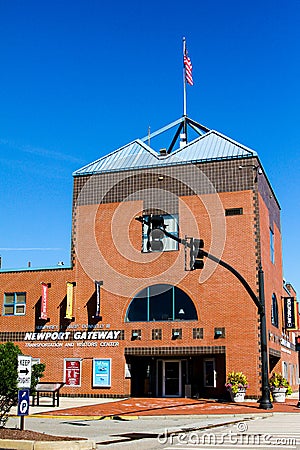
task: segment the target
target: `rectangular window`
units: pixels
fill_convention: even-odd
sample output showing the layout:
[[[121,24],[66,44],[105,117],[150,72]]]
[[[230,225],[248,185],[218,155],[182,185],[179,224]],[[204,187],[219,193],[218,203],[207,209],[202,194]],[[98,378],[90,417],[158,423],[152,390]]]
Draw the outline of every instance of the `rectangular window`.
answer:
[[[178,217],[178,213],[173,215],[162,215],[164,220],[164,224],[166,227],[166,231],[172,235],[178,238],[179,236]],[[169,237],[164,236],[162,240],[163,247],[162,252],[178,250],[178,246],[179,246],[178,242]],[[142,248],[142,252],[150,252],[151,250],[149,247],[150,242],[150,238],[148,234],[149,228],[148,224],[143,224]],[[150,216],[144,216],[144,219],[148,220]]]
[[[275,256],[274,243],[274,233],[270,227],[270,258],[272,263],[274,264],[275,260]]]
[[[225,209],[225,216],[229,216],[242,215],[243,213],[243,208],[231,208],[229,209]]]
[[[26,309],[26,293],[20,293],[14,292],[16,293],[5,293],[4,296],[4,300],[3,315],[25,315]]]
[[[193,328],[193,339],[203,339],[203,328]]]

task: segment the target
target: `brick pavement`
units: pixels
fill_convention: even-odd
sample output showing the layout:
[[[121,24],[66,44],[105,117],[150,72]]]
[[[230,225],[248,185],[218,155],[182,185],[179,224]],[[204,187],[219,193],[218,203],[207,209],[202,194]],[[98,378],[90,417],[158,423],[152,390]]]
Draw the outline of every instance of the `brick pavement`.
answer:
[[[127,416],[158,416],[181,415],[207,415],[228,414],[232,415],[241,414],[255,414],[280,412],[287,413],[300,413],[300,408],[297,408],[298,401],[294,399],[287,400],[286,403],[277,403],[273,404],[273,409],[269,410],[260,409],[258,402],[248,402],[238,403],[224,402],[213,400],[178,398],[174,399],[168,398],[132,398],[108,403],[102,403],[90,405],[45,412],[44,415],[59,416],[96,416],[100,417]]]

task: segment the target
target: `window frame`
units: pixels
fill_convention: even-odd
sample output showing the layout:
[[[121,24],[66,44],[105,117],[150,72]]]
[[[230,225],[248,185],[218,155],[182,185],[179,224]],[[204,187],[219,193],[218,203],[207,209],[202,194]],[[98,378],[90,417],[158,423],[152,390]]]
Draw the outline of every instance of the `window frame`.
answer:
[[[165,223],[167,221],[173,220],[175,222],[175,226],[176,230],[174,231],[169,231],[167,227],[168,232],[178,238],[179,236],[179,215],[177,214],[160,214],[164,219]],[[144,222],[142,229],[142,253],[152,253],[151,250],[147,250],[147,246],[148,236],[147,232],[149,226],[145,223]],[[161,252],[178,251],[179,249],[179,244],[177,241],[173,240],[169,237],[165,236],[162,240],[163,242],[172,243],[170,248],[164,248]],[[147,220],[150,216],[150,214],[147,214],[142,217]],[[168,239],[171,241],[166,241]]]
[[[277,297],[275,293],[272,294],[271,314],[271,322],[274,327],[279,328],[279,314]]]
[[[209,388],[216,388],[216,380],[217,376],[216,369],[216,363],[215,358],[205,358],[203,361],[203,375],[204,373],[203,383],[204,387]],[[207,378],[208,372],[208,363],[212,364],[212,368],[213,384],[211,384],[209,383]]]
[[[199,320],[196,306],[194,302],[186,292],[177,286],[162,283],[148,286],[137,293],[131,300],[127,308],[125,318],[125,323],[134,323],[141,322],[145,323],[166,322],[197,321]],[[160,289],[162,287],[161,293],[167,293],[169,300],[168,302],[170,306],[169,311],[165,310],[158,311],[157,317],[156,315],[151,313],[155,312],[155,304],[151,305],[152,298],[156,303],[155,299],[156,295],[155,291]],[[144,302],[140,306],[137,302]],[[138,316],[138,320],[134,319]]]
[[[3,307],[3,316],[21,316],[26,315],[26,292],[5,292],[4,294]],[[8,303],[6,300],[7,296],[13,296],[13,303]],[[25,299],[24,302],[18,302],[18,296],[24,296]],[[13,307],[13,313],[7,313],[5,309],[10,308]],[[18,307],[23,307],[25,311],[21,312],[17,312]]]
[[[270,259],[273,265],[275,262],[275,245],[274,232],[270,226],[270,234],[269,232],[270,240]]]

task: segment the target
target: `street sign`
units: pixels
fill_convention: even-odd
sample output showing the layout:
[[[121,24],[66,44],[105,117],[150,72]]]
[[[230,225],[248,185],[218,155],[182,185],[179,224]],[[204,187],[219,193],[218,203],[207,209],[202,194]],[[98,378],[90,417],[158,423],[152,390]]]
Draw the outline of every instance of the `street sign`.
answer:
[[[30,388],[31,384],[31,357],[29,356],[22,355],[18,355],[18,389],[29,388]]]
[[[18,416],[22,416],[30,414],[29,413],[29,400],[30,390],[28,389],[23,389],[18,391]]]

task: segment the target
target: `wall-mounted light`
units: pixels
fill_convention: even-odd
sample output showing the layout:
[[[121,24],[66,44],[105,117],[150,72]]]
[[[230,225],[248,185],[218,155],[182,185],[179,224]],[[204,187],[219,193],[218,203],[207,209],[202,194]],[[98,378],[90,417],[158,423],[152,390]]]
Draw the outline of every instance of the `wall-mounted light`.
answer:
[[[263,172],[260,166],[258,165],[251,164],[247,164],[245,165],[241,165],[239,166],[239,170],[241,170],[245,168],[252,168],[255,173],[255,177],[254,181],[257,182],[257,178],[259,174],[260,176]]]

